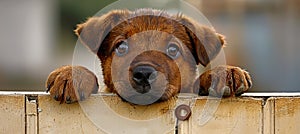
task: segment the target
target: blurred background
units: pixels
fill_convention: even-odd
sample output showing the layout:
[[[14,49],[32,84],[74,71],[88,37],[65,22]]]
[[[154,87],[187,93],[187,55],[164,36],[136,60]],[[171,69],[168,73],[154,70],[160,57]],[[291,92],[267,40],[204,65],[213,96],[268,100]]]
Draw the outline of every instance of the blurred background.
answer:
[[[300,91],[300,69],[300,42],[297,40],[300,36],[300,0],[294,0],[208,0],[185,0],[189,3],[197,8],[204,14],[219,33],[226,35],[228,44],[225,50],[226,58],[229,65],[239,66],[249,71],[253,78],[254,85],[250,92],[281,92],[285,91],[294,92]],[[45,90],[44,83],[49,73],[53,70],[63,65],[68,65],[72,64],[72,57],[77,38],[73,33],[76,24],[83,22],[87,18],[92,16],[104,7],[115,1],[113,0],[86,0],[83,2],[79,0],[29,0],[25,1],[19,0],[0,0],[0,90],[37,91]],[[172,0],[164,0],[162,4],[172,3]]]

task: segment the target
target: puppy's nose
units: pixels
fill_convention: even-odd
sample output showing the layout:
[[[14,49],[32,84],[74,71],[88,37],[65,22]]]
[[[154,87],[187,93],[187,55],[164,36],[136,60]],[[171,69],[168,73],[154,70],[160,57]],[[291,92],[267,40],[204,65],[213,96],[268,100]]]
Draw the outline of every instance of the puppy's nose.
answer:
[[[156,80],[157,74],[157,72],[153,67],[149,66],[136,66],[138,67],[134,68],[133,73],[133,80],[137,83],[135,84],[141,85],[143,86],[148,85],[152,83]]]

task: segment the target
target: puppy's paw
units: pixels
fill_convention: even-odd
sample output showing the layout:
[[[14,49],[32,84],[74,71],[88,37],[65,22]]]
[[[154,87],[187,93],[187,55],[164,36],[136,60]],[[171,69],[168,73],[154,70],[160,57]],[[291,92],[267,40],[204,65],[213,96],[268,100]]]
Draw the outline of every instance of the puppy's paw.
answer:
[[[200,78],[200,88],[194,87],[198,89],[198,93],[200,95],[210,95],[219,97],[223,96],[224,97],[228,97],[239,96],[246,91],[252,86],[252,81],[250,76],[249,73],[242,69],[238,67],[228,66],[219,66],[211,70],[209,70],[205,72],[201,75],[198,80],[198,84],[199,84],[199,80]]]
[[[61,102],[59,103],[72,103],[77,101],[86,99],[92,93],[97,93],[98,89],[98,85],[96,76],[90,71],[87,69],[83,67],[79,66],[64,66],[57,69],[50,73],[46,82],[47,92],[50,92],[50,95],[56,100]]]

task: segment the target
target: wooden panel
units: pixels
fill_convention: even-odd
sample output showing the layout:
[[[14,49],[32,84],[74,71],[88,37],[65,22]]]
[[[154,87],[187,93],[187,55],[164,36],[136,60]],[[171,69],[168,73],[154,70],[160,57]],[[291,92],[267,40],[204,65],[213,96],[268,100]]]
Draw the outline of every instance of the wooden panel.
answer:
[[[222,99],[220,103],[217,107],[217,109],[214,113],[214,110],[210,111],[210,113],[205,113],[207,117],[211,116],[210,120],[206,123],[200,118],[205,105],[206,105],[207,99],[198,99],[193,110],[191,122],[191,133],[196,134],[201,134],[199,133],[208,134],[206,133],[213,134],[238,134],[242,133],[247,134],[258,134],[262,133],[262,128],[263,124],[262,117],[262,99],[244,98],[230,98],[226,99]],[[211,104],[216,105],[218,100],[211,99]],[[214,106],[207,106],[212,108],[216,106]]]
[[[203,133],[218,134],[237,134],[241,133],[258,134],[266,133],[264,134],[298,133],[300,118],[300,96],[285,96],[276,97],[262,96],[257,98],[249,97],[232,98],[222,99],[219,104],[218,99],[210,98],[208,102],[207,97],[191,98],[182,96],[177,99],[172,99],[169,101],[146,106],[140,106],[134,105],[124,102],[118,97],[114,95],[106,95],[100,94],[94,95],[85,101],[73,104],[60,104],[52,99],[48,94],[36,93],[15,93],[11,93],[0,94],[0,133],[14,133],[18,134],[31,133],[98,133],[102,134],[106,132],[111,133],[166,133],[170,134],[174,133],[176,120],[174,110],[178,105],[185,104],[192,107],[192,115],[188,121],[178,121],[178,134],[199,134]],[[205,107],[212,111],[206,112],[204,117],[212,117],[207,119],[207,122],[203,122],[201,116]]]
[[[299,130],[300,126],[300,97],[292,97],[286,98],[280,97],[275,99],[275,133],[278,134],[295,134],[300,132]]]
[[[169,105],[166,101],[162,104],[156,104],[149,106],[141,106],[133,105],[126,103],[122,101],[116,96],[107,96],[101,97],[100,95],[96,95],[92,96],[88,99],[80,103],[70,104],[60,104],[48,96],[39,96],[39,108],[43,111],[39,113],[39,129],[40,133],[102,133],[107,130],[110,133],[130,133],[128,134],[137,133],[157,133],[163,129],[172,128],[164,132],[170,132],[174,125],[173,116],[172,112],[168,112]],[[106,104],[99,105],[99,102],[103,102],[104,100]],[[155,122],[156,118],[159,119],[156,123],[152,123],[153,121]],[[107,104],[110,108],[105,108]]]
[[[189,121],[179,122],[179,133],[185,134],[193,133],[198,134],[199,132],[204,133],[262,133],[263,129],[263,112],[262,107],[263,99],[243,98],[238,98],[222,99],[220,105],[217,106],[217,110],[214,114],[212,119],[201,127],[198,120],[201,113],[206,102],[206,97],[195,100],[181,100],[176,102],[187,104],[192,106],[195,104],[193,108],[192,116]],[[40,113],[40,133],[57,132],[69,133],[79,131],[86,132],[101,132],[101,128],[97,128],[97,122],[95,125],[90,119],[86,117],[84,112],[78,103],[69,105],[65,104],[60,104],[47,96],[39,96],[39,107],[44,111]],[[173,112],[174,104],[169,102],[166,103],[156,104],[149,106],[137,106],[122,102],[118,97],[112,96],[107,96],[103,98],[113,111],[125,118],[128,118],[132,120],[146,120],[163,115],[165,125],[174,126],[175,121]],[[97,102],[101,101],[101,97],[97,95],[81,103],[84,105],[92,105]],[[112,124],[113,122],[106,122],[116,128],[123,129],[115,125],[119,123]],[[139,133],[138,128],[143,128],[143,124],[142,126],[136,126],[136,133]],[[135,133],[128,128],[124,133]],[[157,126],[156,131],[164,127],[162,126]],[[151,128],[151,126],[144,126],[144,129]],[[84,127],[75,127],[77,126],[86,126]],[[168,132],[172,133],[173,129]],[[76,131],[71,130],[75,128]]]
[[[0,95],[0,133],[5,133],[10,134],[8,133],[15,134],[24,134],[25,132],[25,114],[24,103],[25,105],[24,99],[24,95]]]
[[[52,134],[59,133],[101,133],[101,130],[96,127],[85,115],[81,109],[78,103],[74,104],[59,104],[59,102],[55,101],[47,95],[40,95],[38,99],[38,104],[41,111],[39,114],[39,130],[40,134],[43,134],[54,133]]]
[[[275,107],[274,109],[275,105],[275,98],[273,97],[266,99],[263,104],[263,128],[264,134],[274,134],[275,132]]]
[[[29,134],[37,134],[38,132],[38,118],[37,99],[37,95],[25,95],[25,100],[26,104],[25,105],[26,109],[25,107],[26,121],[26,127],[25,125],[26,133]]]

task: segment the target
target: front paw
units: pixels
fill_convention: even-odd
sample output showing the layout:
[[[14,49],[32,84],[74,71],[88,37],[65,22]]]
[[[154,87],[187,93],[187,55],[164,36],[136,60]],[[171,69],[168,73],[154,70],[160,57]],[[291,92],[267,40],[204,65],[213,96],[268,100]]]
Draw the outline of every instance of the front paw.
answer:
[[[98,90],[98,85],[96,76],[90,71],[87,69],[83,67],[79,66],[64,66],[57,69],[50,73],[46,82],[47,92],[50,92],[50,95],[56,100],[61,102],[59,103],[72,103],[77,101],[86,99],[92,93],[96,93]]]
[[[250,76],[249,73],[244,70],[238,67],[228,66],[219,66],[217,67],[212,69],[205,72],[199,77],[200,81],[200,88],[196,88],[200,90],[198,90],[198,94],[201,95],[208,95],[220,97],[228,97],[239,96],[246,91],[252,86],[252,81]]]

